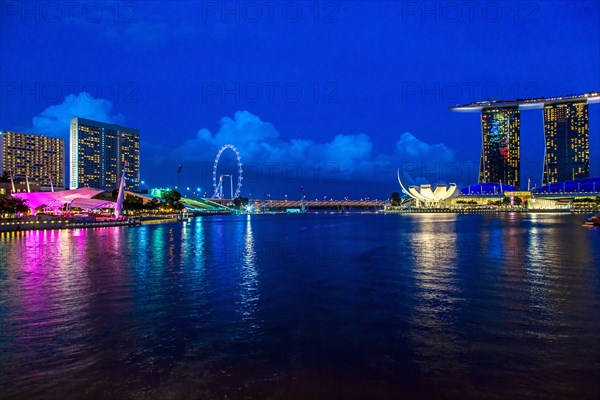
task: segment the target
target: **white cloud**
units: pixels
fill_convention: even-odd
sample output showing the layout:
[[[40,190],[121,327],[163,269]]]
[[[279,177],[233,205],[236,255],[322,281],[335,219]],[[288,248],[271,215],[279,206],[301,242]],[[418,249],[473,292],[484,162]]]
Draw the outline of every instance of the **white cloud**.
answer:
[[[413,164],[433,160],[444,163],[451,162],[454,158],[454,151],[442,144],[429,144],[420,140],[409,132],[401,134],[391,153],[376,153],[370,136],[364,133],[354,134],[337,134],[332,140],[318,142],[313,140],[303,139],[282,140],[279,133],[272,124],[263,121],[257,116],[247,111],[237,111],[232,118],[226,116],[221,119],[219,129],[213,133],[205,128],[200,129],[194,138],[186,141],[180,146],[155,159],[156,163],[164,162],[166,156],[175,159],[179,162],[198,163],[212,161],[220,147],[228,143],[232,144],[240,151],[243,163],[274,164],[282,165],[293,163],[301,167],[303,171],[303,176],[309,176],[317,168],[326,168],[330,177],[343,181],[356,180],[388,180],[395,175],[395,170],[402,165]]]
[[[83,92],[76,95],[74,94],[66,96],[63,102],[58,105],[49,106],[37,116],[33,118],[33,124],[32,131],[36,133],[57,136],[67,138],[69,134],[69,129],[70,119],[76,117],[86,118],[103,122],[112,123],[123,123],[124,117],[120,114],[112,114],[113,105],[110,101],[103,99],[95,99],[88,93]]]
[[[435,144],[429,144],[422,141],[409,132],[405,132],[400,137],[395,146],[395,158],[398,162],[397,168],[399,168],[402,175],[402,179],[409,185],[416,184],[444,182],[452,178],[449,173],[449,165],[454,164],[455,156],[455,151],[441,143]]]

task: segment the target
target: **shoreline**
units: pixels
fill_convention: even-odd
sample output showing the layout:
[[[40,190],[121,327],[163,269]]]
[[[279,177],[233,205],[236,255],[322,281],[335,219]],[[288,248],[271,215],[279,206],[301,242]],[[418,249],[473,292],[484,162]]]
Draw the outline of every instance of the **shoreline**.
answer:
[[[381,210],[380,213],[391,214],[415,214],[419,213],[432,214],[444,213],[461,214],[486,214],[509,213],[527,214],[532,213],[545,213],[576,214],[588,214],[598,212],[593,210],[582,210],[548,209],[453,209],[447,208],[449,209],[415,209],[393,210]]]
[[[0,222],[0,233],[5,232],[15,232],[39,230],[72,229],[78,229],[102,227],[128,226],[139,226],[141,222],[137,219],[131,219],[115,221],[80,222],[66,219],[61,219],[59,220],[48,220],[22,221]]]
[[[111,221],[80,222],[66,219],[52,220],[20,221],[0,221],[0,233],[9,232],[20,232],[25,231],[65,229],[81,229],[105,227],[117,227],[121,226],[130,227],[135,227],[167,223],[184,222],[197,216],[205,216],[203,215],[195,215],[188,218],[182,218],[177,215],[169,215],[169,216],[149,218],[133,218],[125,220]],[[566,215],[571,214],[585,214],[596,213],[599,211],[587,210],[547,210],[509,209],[503,210],[491,209],[405,209],[403,210],[376,210],[368,212],[332,212],[322,211],[310,212],[307,214],[505,214],[509,213],[522,214],[562,214]],[[255,215],[292,215],[285,213],[263,213]],[[226,214],[229,215],[241,215],[239,214]]]

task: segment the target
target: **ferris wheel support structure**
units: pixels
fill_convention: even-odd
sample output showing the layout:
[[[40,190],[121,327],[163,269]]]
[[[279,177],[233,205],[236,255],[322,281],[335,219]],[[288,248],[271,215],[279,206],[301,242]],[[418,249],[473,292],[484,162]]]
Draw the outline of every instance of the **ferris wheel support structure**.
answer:
[[[230,181],[230,186],[232,198],[236,198],[240,196],[243,176],[242,177],[243,172],[241,158],[236,148],[230,144],[225,144],[219,151],[215,159],[213,167],[213,183],[214,193],[212,198],[217,199],[223,199],[223,177],[229,177]],[[219,161],[222,153],[229,149],[235,153],[237,160],[237,168],[238,176],[235,193],[233,189],[233,174],[220,174],[217,180]]]

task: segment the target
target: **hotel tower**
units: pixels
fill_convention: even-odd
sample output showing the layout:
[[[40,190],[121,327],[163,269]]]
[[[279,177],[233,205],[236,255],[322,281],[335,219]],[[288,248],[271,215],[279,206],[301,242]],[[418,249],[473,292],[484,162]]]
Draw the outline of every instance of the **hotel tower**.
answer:
[[[27,180],[33,186],[39,186],[43,190],[49,191],[53,188],[59,190],[65,189],[65,143],[63,139],[31,134],[6,131],[0,133],[0,173],[11,171],[14,179],[23,182]]]
[[[125,170],[126,188],[135,191],[139,190],[140,178],[140,149],[139,130],[137,129],[80,118],[73,118],[70,122],[70,188],[89,187],[106,190],[117,189],[121,176]]]
[[[480,166],[479,183],[504,183],[519,187],[521,179],[520,174],[520,111],[543,108],[545,144],[545,150],[543,164],[543,185],[589,177],[589,124],[588,105],[600,102],[600,92],[594,92],[585,94],[546,98],[481,101],[453,107],[449,110],[464,112],[481,112],[482,134],[482,150]]]

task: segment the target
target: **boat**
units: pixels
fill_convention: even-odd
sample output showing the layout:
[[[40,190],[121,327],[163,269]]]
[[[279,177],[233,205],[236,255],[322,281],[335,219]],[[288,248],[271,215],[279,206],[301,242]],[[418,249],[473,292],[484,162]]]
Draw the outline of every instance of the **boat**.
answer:
[[[600,213],[597,213],[599,214],[587,218],[586,221],[582,224],[585,226],[600,226]]]

